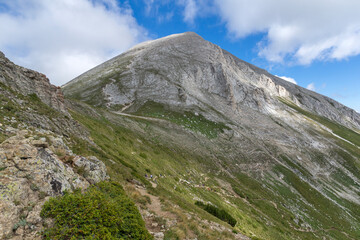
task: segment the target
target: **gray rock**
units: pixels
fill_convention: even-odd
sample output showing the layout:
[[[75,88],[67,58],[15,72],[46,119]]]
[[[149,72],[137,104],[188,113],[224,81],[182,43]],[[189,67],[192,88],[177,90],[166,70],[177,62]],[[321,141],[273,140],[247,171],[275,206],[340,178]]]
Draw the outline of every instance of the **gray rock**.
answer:
[[[82,168],[84,172],[84,177],[91,183],[96,183],[108,179],[109,177],[106,172],[106,165],[94,156],[91,156],[87,158],[79,156],[77,156],[73,161],[74,165],[79,168]]]

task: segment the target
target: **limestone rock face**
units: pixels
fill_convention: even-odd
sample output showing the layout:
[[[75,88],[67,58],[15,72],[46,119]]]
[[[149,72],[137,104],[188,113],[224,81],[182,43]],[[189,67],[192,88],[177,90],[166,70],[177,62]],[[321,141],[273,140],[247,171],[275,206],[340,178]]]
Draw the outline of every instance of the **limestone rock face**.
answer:
[[[85,158],[85,157],[74,155],[64,143],[61,137],[55,135],[51,132],[43,132],[40,133],[27,130],[18,130],[15,136],[9,138],[0,144],[0,211],[2,216],[0,219],[0,237],[10,239],[40,239],[39,231],[42,229],[43,221],[40,216],[40,212],[43,204],[49,197],[53,197],[63,193],[66,190],[72,190],[76,188],[86,189],[90,184],[105,180],[108,178],[104,164],[94,157]],[[78,167],[85,166],[85,171],[80,172]],[[46,134],[46,137],[38,137],[43,135]]]
[[[24,95],[32,94],[34,93],[45,103],[49,106],[67,115],[69,115],[65,107],[64,102],[64,97],[61,88],[56,86],[52,85],[49,80],[44,74],[22,67],[16,65],[6,58],[4,54],[0,51],[0,82],[1,82],[20,92]]]
[[[360,114],[331,99],[288,82],[270,74],[266,71],[241,60],[217,46],[205,40],[195,33],[189,33],[177,34],[156,40],[143,43],[81,75],[63,86],[64,93],[69,96],[83,100],[93,105],[112,108],[118,106],[130,106],[127,111],[134,111],[145,102],[149,100],[185,109],[199,108],[208,113],[214,109],[228,116],[233,116],[238,120],[240,113],[248,108],[267,114],[277,115],[278,111],[285,108],[278,98],[285,98],[294,102],[299,106],[307,110],[325,117],[351,128],[360,128]]]

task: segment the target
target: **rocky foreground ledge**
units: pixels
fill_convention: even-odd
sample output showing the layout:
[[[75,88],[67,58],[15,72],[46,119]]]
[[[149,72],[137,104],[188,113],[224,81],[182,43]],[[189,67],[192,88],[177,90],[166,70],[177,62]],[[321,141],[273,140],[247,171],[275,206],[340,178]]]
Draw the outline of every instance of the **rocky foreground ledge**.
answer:
[[[2,216],[0,219],[0,239],[41,239],[39,233],[47,223],[39,216],[43,205],[50,197],[58,196],[68,190],[73,190],[77,188],[86,189],[92,184],[108,179],[105,165],[95,157],[84,157],[73,154],[60,137],[49,131],[39,130],[20,130],[9,127],[5,130],[14,135],[0,144],[0,211]]]

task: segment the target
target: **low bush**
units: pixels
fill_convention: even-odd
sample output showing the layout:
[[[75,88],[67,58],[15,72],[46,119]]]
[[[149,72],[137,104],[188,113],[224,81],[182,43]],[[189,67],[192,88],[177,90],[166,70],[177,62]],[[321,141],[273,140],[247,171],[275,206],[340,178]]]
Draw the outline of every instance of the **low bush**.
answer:
[[[50,218],[54,220],[54,224],[43,231],[43,235],[44,239],[114,239],[135,239],[142,240],[153,239],[145,227],[145,223],[133,202],[128,198],[120,185],[113,182],[101,182],[89,188],[85,193],[81,193],[81,190],[77,190],[72,193],[66,193],[62,196],[52,198],[45,203],[41,212],[41,217],[46,218]]]
[[[224,210],[222,209],[220,209],[215,206],[208,204],[204,204],[203,202],[197,201],[195,204],[209,213],[223,221],[227,222],[228,223],[233,227],[236,225],[237,221],[229,214]]]

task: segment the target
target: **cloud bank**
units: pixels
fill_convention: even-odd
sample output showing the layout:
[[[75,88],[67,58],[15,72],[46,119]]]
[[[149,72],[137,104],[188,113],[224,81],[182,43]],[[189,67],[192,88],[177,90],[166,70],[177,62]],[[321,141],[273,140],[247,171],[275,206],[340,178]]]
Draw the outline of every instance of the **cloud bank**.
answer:
[[[147,39],[147,32],[137,24],[129,7],[125,5],[119,6],[115,0],[14,0],[0,0],[0,49],[12,60],[17,64],[45,73],[55,85],[61,85],[87,70],[118,54],[139,42]]]
[[[279,62],[290,61],[293,63],[306,65],[311,63],[316,60],[326,61],[335,59],[339,60],[360,54],[360,1],[356,0],[348,0],[344,1],[340,0],[304,0],[300,1],[278,0],[274,1],[262,0],[213,0],[219,10],[218,14],[221,16],[229,32],[236,38],[243,38],[252,34],[262,33],[266,36],[262,41],[258,43],[259,55],[273,62]]]

